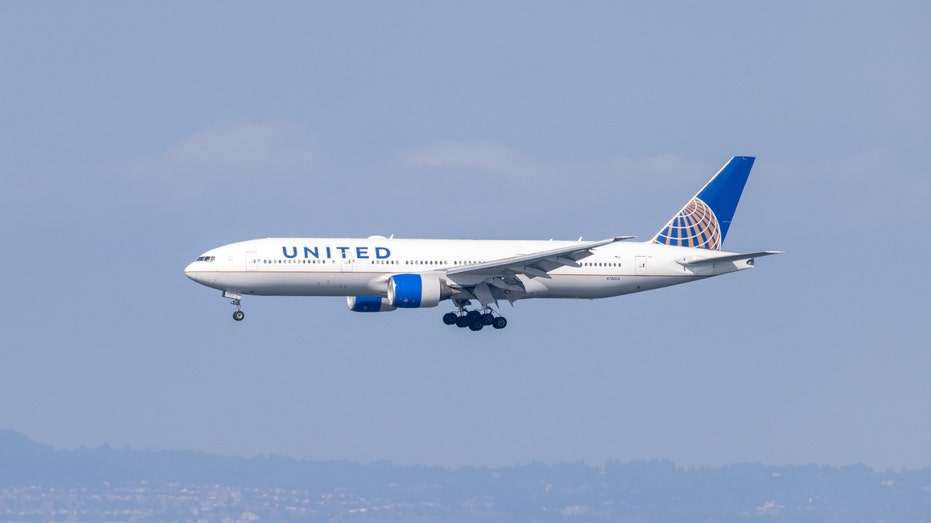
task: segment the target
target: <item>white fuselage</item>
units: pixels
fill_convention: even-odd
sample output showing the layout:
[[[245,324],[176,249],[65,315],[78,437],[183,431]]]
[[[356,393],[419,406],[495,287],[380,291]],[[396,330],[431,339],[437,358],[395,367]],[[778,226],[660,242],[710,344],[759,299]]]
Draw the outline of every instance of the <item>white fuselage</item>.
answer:
[[[361,239],[303,238],[270,238],[238,242],[210,250],[186,267],[185,274],[197,282],[216,289],[247,295],[310,296],[386,296],[389,277],[400,274],[444,274],[448,269],[508,258],[573,245],[571,241],[401,239],[379,237]],[[609,297],[663,287],[750,268],[754,262],[745,260],[698,267],[685,266],[681,261],[709,258],[727,253],[696,248],[675,247],[647,242],[617,242],[594,249],[593,254],[579,261],[577,266],[564,266],[549,271],[546,278],[518,274],[523,289],[507,291],[509,301],[530,298],[569,298],[588,299]],[[445,277],[453,283],[466,286],[477,283],[471,275],[463,274]]]

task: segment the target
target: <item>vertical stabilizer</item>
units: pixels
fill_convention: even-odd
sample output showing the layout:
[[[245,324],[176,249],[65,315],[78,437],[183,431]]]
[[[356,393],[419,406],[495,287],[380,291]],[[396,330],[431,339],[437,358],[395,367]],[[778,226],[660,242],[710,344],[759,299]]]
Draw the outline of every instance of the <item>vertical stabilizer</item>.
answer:
[[[715,250],[720,250],[730,225],[743,189],[755,159],[747,156],[735,156],[657,233],[651,242],[675,246],[694,247]]]

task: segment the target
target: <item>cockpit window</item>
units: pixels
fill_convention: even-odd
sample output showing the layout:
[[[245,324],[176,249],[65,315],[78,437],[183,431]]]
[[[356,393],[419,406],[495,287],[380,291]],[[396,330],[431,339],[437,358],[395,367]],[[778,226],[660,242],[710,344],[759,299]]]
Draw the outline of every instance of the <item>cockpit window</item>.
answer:
[[[196,261],[200,261],[211,262],[215,261],[215,256],[200,256],[202,257],[198,257]]]

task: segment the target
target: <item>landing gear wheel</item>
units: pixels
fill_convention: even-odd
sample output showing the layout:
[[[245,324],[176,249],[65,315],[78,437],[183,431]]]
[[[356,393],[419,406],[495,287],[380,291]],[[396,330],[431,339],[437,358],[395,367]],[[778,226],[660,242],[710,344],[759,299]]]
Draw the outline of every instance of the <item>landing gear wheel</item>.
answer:
[[[490,313],[484,313],[486,314],[482,314],[481,318],[483,325],[488,326],[488,325],[492,325],[494,321],[494,316]]]
[[[238,310],[233,313],[233,319],[236,321],[241,321],[244,319],[245,313],[240,310]]]
[[[458,317],[457,313],[450,312],[443,315],[443,323],[446,325],[451,325],[456,324]]]
[[[479,331],[483,329],[484,325],[483,321],[482,321],[481,317],[480,317],[476,319],[472,319],[469,324],[469,329],[473,331]]]
[[[460,328],[464,328],[468,326],[470,322],[468,317],[464,315],[462,316],[458,316],[456,320],[456,326]]]
[[[506,327],[508,322],[507,321],[503,316],[495,317],[492,323],[493,328],[498,329],[502,329]]]

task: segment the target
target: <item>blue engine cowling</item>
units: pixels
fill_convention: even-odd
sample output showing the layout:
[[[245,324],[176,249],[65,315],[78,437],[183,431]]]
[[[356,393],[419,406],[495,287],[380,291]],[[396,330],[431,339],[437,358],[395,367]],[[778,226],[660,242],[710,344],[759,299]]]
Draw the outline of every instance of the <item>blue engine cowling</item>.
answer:
[[[387,302],[390,306],[400,308],[420,308],[437,306],[442,299],[450,298],[450,291],[448,285],[443,281],[433,276],[417,274],[399,274],[391,277],[388,281]]]
[[[347,296],[347,304],[350,310],[356,312],[376,312],[393,311],[397,309],[391,306],[386,299],[379,296]]]

